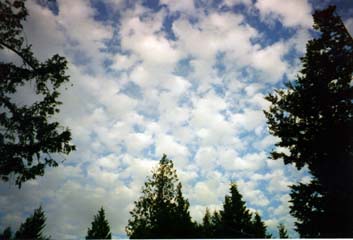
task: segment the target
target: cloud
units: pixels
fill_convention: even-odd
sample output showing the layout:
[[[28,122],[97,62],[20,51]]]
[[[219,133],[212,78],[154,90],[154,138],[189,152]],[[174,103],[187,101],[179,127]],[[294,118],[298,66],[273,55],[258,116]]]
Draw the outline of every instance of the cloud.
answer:
[[[308,28],[312,26],[311,7],[307,0],[303,0],[292,2],[286,2],[278,0],[259,0],[255,3],[255,7],[259,10],[261,15],[263,19],[270,18],[279,19],[284,26],[289,27],[294,27],[299,26]]]

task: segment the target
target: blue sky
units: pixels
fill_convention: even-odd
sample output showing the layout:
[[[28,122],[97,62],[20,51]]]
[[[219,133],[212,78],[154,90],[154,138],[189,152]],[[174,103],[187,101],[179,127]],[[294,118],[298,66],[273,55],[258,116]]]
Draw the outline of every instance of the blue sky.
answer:
[[[25,183],[21,190],[8,183],[0,183],[0,230],[10,225],[14,229],[41,204],[47,213],[47,232],[54,238],[83,238],[99,207],[104,205],[114,236],[124,236],[129,214],[145,180],[164,152],[174,161],[185,195],[190,201],[192,218],[198,221],[203,217],[206,208],[219,209],[228,190],[230,181],[235,181],[249,208],[260,213],[270,232],[275,233],[277,224],[284,223],[293,237],[297,236],[293,229],[294,220],[289,214],[289,185],[300,181],[304,182],[310,179],[305,169],[299,171],[293,166],[285,166],[282,161],[268,160],[269,153],[277,139],[269,135],[263,111],[270,107],[264,97],[275,89],[283,87],[283,82],[294,79],[300,67],[299,57],[304,54],[306,42],[314,36],[311,14],[314,8],[322,8],[331,3],[337,4],[338,12],[343,18],[349,31],[353,33],[353,8],[349,1],[220,0],[216,1],[194,0],[126,1],[122,0],[90,1],[78,0],[74,1],[58,0],[48,4],[44,1],[27,1],[27,7],[30,14],[25,24],[25,36],[39,59],[44,60],[56,53],[66,56],[70,63],[68,72],[74,85],[63,91],[61,97],[63,103],[60,114],[54,118],[72,130],[73,142],[77,147],[77,151],[68,156],[60,168],[48,169],[44,177]],[[15,97],[20,105],[35,101],[31,86],[23,86]],[[0,58],[4,60],[17,60],[11,52],[1,51]]]

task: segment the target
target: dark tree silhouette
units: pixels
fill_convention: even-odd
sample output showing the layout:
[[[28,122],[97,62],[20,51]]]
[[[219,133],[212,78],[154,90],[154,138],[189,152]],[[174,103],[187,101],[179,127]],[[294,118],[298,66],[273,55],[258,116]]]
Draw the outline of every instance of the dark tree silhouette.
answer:
[[[142,190],[142,195],[135,203],[135,207],[131,212],[131,217],[126,228],[127,235],[131,238],[185,238],[190,237],[190,230],[195,228],[194,224],[191,220],[188,208],[190,203],[182,196],[181,185],[178,181],[176,171],[171,160],[167,159],[167,155],[163,155],[162,159],[160,160],[158,168],[153,171],[152,178],[148,177]]]
[[[252,222],[252,229],[251,233],[255,236],[252,237],[257,238],[265,238],[267,237],[266,232],[266,227],[263,221],[262,221],[260,216],[259,213],[256,212]]]
[[[0,240],[8,240],[12,239],[12,231],[10,227],[7,227],[0,236]]]
[[[252,215],[246,207],[245,201],[242,200],[242,195],[238,191],[236,184],[232,183],[230,186],[230,195],[225,196],[224,204],[223,205],[223,210],[220,211],[222,230],[219,237],[228,238],[245,238],[252,237],[254,236],[250,233],[251,229],[251,221]]]
[[[35,58],[30,45],[26,45],[22,33],[23,28],[22,23],[28,14],[25,5],[25,0],[7,1],[0,1],[0,51],[12,51],[22,63],[16,63],[0,61],[0,174],[1,180],[8,181],[12,175],[16,178],[16,183],[20,188],[22,183],[30,179],[33,179],[44,174],[45,167],[56,167],[58,164],[51,155],[53,153],[59,153],[68,154],[75,149],[74,145],[70,144],[71,136],[70,131],[60,126],[58,122],[50,121],[50,117],[59,112],[58,106],[62,103],[57,100],[60,94],[59,89],[63,84],[69,81],[69,76],[66,75],[67,63],[66,59],[58,55],[55,55],[46,61],[41,62]],[[33,94],[37,100],[33,104],[18,105],[13,97],[19,87],[30,84],[33,88]]]
[[[37,209],[35,209],[34,213],[32,216],[28,217],[24,223],[22,223],[19,229],[15,234],[15,239],[28,239],[45,240],[49,240],[50,238],[46,236],[43,235],[43,231],[45,227],[45,224],[46,218],[41,206]]]
[[[307,184],[299,184],[292,186],[291,199],[291,214],[297,218],[296,229],[302,237],[353,237],[353,173],[353,109],[352,105],[353,41],[341,20],[335,13],[335,7],[331,6],[326,9],[314,12],[314,28],[322,33],[318,38],[311,40],[307,43],[307,51],[302,60],[303,67],[295,82],[285,84],[287,89],[275,90],[277,92],[266,97],[272,104],[269,111],[265,112],[271,134],[279,137],[280,141],[275,145],[289,149],[289,154],[277,151],[271,153],[272,159],[283,159],[285,164],[293,164],[299,169],[307,165],[312,175],[312,181]]]
[[[278,232],[279,238],[289,238],[287,231],[285,227],[281,222],[278,226]]]
[[[108,221],[105,216],[105,212],[102,206],[101,208],[98,212],[98,214],[94,216],[94,220],[91,224],[91,228],[88,228],[86,239],[111,239],[111,235],[109,222]]]

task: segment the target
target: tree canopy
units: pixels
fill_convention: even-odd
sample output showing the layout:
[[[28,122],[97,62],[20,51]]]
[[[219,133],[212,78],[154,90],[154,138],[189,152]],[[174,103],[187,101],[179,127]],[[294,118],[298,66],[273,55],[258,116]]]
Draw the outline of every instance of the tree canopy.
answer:
[[[86,239],[111,239],[111,235],[109,222],[108,221],[105,216],[105,212],[103,208],[104,207],[101,207],[97,215],[94,216],[94,219],[92,223],[91,224],[91,228],[88,228]]]
[[[131,212],[131,217],[126,228],[127,235],[131,238],[188,238],[193,233],[194,225],[190,217],[188,200],[183,197],[182,192],[182,187],[179,181],[172,161],[168,159],[164,154],[162,158],[159,162],[158,168],[153,171],[152,177],[148,177],[142,190],[142,196],[135,202],[135,206]]]
[[[266,97],[272,104],[268,112],[265,112],[271,134],[277,136],[281,140],[275,145],[288,149],[290,154],[275,150],[271,154],[272,159],[283,159],[285,164],[294,164],[298,169],[307,166],[312,176],[312,181],[306,184],[302,183],[292,186],[291,199],[291,214],[297,218],[296,228],[301,237],[353,237],[353,231],[353,176],[352,172],[353,166],[353,106],[352,102],[353,94],[352,84],[353,62],[353,41],[339,16],[335,15],[335,7],[331,6],[326,9],[314,12],[314,28],[320,32],[320,36],[308,42],[305,56],[301,58],[302,68],[295,81],[286,84],[286,89],[279,89]]]
[[[57,122],[50,120],[53,115],[59,112],[59,107],[61,103],[58,99],[60,94],[59,88],[70,80],[66,73],[67,67],[67,59],[56,54],[44,62],[41,62],[35,58],[30,45],[26,45],[24,40],[22,23],[28,14],[25,5],[25,0],[7,1],[0,1],[0,51],[12,51],[20,59],[20,63],[3,60],[0,61],[0,154],[0,176],[2,180],[7,181],[13,176],[17,185],[21,188],[21,183],[43,175],[46,167],[57,167],[58,163],[51,154],[56,153],[68,154],[76,148],[70,143],[71,135],[69,129],[63,127]],[[32,87],[36,102],[21,105],[16,103],[14,96],[19,87],[29,86],[29,82]]]

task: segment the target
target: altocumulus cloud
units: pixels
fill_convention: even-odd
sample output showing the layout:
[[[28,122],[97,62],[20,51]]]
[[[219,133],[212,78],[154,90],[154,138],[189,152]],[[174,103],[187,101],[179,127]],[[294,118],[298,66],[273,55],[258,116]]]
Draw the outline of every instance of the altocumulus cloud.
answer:
[[[276,231],[276,225],[281,221],[289,228],[291,236],[297,236],[293,229],[294,220],[289,214],[289,184],[309,179],[305,169],[299,172],[292,167],[267,159],[269,151],[278,140],[268,134],[263,110],[270,106],[263,97],[275,88],[283,86],[284,81],[292,79],[299,68],[298,58],[305,50],[305,42],[313,36],[311,14],[315,3],[304,0],[287,2],[274,0],[175,1],[165,0],[151,4],[147,1],[77,1],[60,0],[47,2],[27,1],[29,16],[25,24],[25,34],[36,55],[43,60],[56,53],[63,55],[70,61],[69,71],[73,87],[63,90],[61,97],[63,103],[58,119],[71,128],[77,149],[60,167],[48,170],[45,176],[24,184],[21,190],[4,183],[0,183],[0,227],[11,226],[14,230],[41,203],[47,214],[47,232],[54,238],[75,238],[85,236],[92,217],[100,206],[104,205],[114,236],[123,236],[133,202],[138,196],[146,177],[164,153],[173,159],[183,186],[184,193],[191,203],[191,213],[194,219],[200,221],[206,208],[219,209],[230,181],[237,182],[249,208],[260,212],[272,232]],[[24,87],[17,97],[21,103],[31,101],[31,90]],[[9,52],[1,53],[1,59],[16,59]],[[349,15],[344,20],[351,31],[353,20]],[[346,10],[337,6],[340,12]]]

